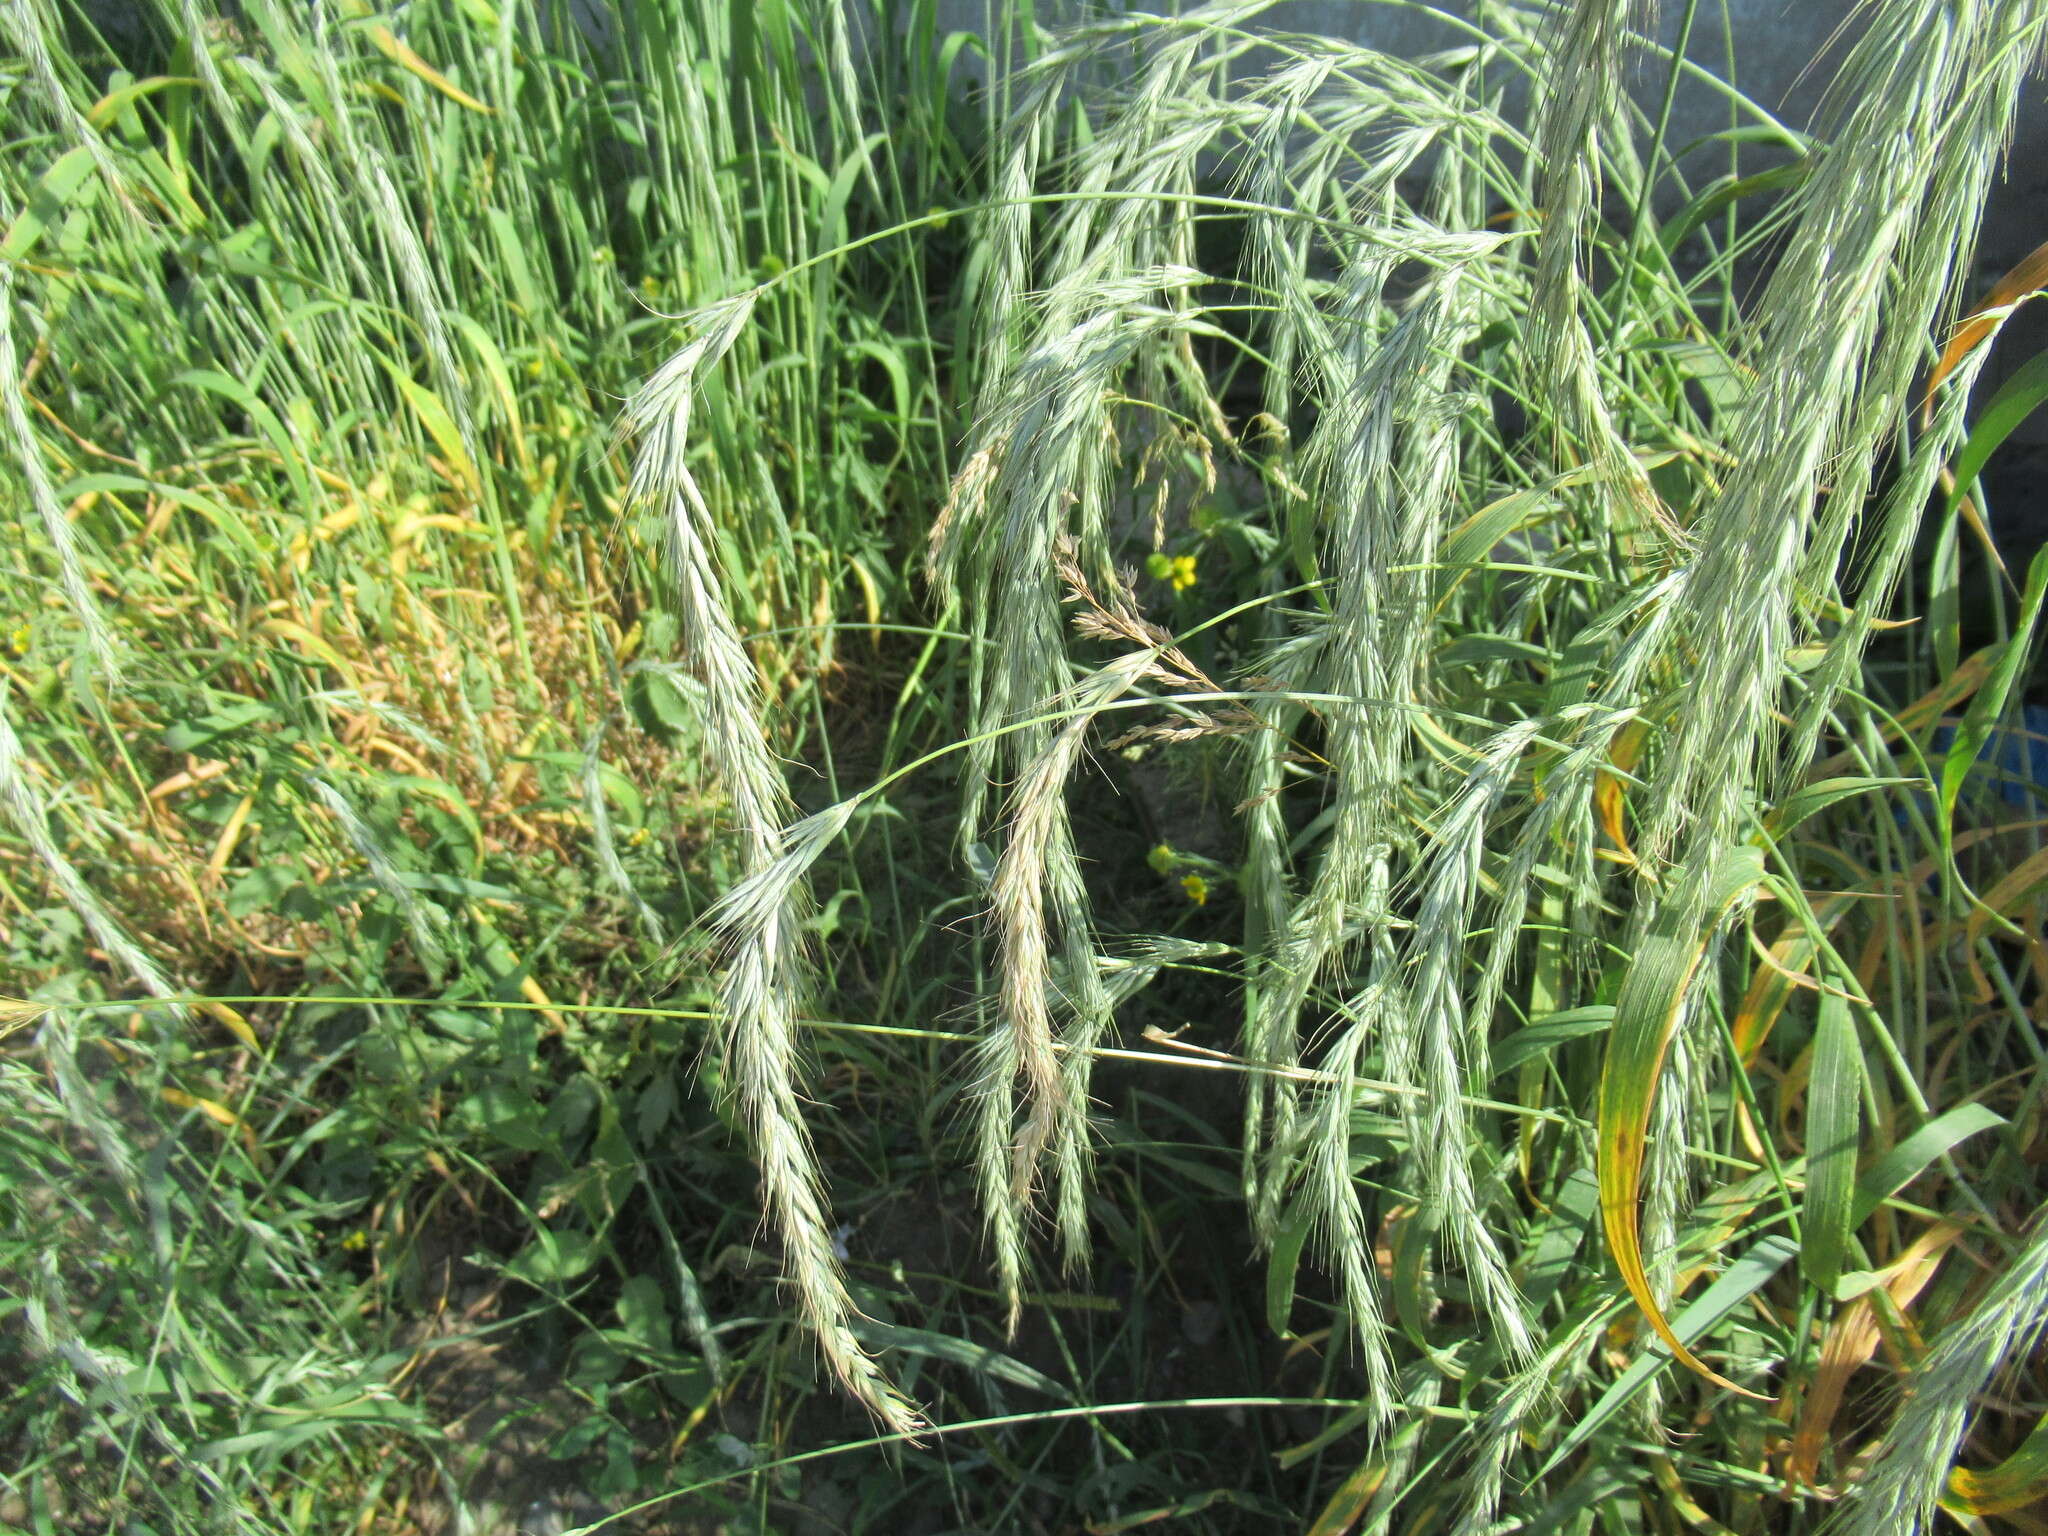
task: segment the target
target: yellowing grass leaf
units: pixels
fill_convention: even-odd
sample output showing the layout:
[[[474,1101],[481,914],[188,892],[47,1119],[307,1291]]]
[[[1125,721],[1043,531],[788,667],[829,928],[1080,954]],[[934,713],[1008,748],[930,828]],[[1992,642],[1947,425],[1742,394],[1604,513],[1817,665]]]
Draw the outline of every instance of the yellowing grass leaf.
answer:
[[[394,526],[390,535],[391,553],[391,572],[394,580],[403,580],[423,542],[419,536],[427,531],[441,531],[473,540],[488,540],[490,530],[480,523],[451,513],[413,513],[402,517]]]
[[[419,418],[447,462],[455,470],[470,495],[481,498],[481,481],[452,416],[437,394],[395,369],[390,369],[392,378]]]
[[[2048,1497],[2048,1415],[2044,1415],[2020,1447],[1996,1467],[1983,1471],[1958,1468],[1950,1475],[1946,1504],[1957,1511],[1977,1516],[2009,1513]]]
[[[167,1086],[159,1090],[163,1099],[176,1107],[194,1110],[239,1137],[252,1159],[261,1164],[264,1155],[253,1128],[227,1107],[210,1099]]]
[[[195,1005],[198,1010],[214,1018],[230,1031],[240,1042],[252,1051],[261,1051],[260,1041],[244,1017],[235,1010],[225,1004],[209,1000],[202,1000]]]
[[[2048,287],[2048,243],[2042,244],[2004,275],[1971,311],[1961,319],[1931,374],[1924,393],[1923,411],[1930,409],[1933,393],[1969,352],[2002,325],[2006,316],[1990,312],[2005,309],[2035,291]]]
[[[1768,952],[1769,960],[1759,964],[1730,1027],[1740,1057],[1745,1065],[1753,1063],[1783,1010],[1797,982],[1815,953],[1816,935],[1803,921],[1790,923]],[[1826,935],[1852,906],[1854,898],[1835,892],[1813,906],[1820,933]]]
[[[1799,1420],[1787,1466],[1788,1477],[1807,1486],[1816,1483],[1822,1450],[1851,1378],[1875,1353],[1880,1335],[1873,1299],[1867,1294],[1858,1297],[1836,1316],[1823,1339],[1819,1362],[1801,1403]],[[1948,1247],[1963,1233],[1960,1224],[1944,1221],[1920,1235],[1886,1274],[1885,1286],[1895,1307],[1904,1312],[1934,1276]]]
[[[208,860],[208,868],[216,878],[222,876],[248,822],[255,805],[255,795],[247,794],[242,797],[225,823]]]
[[[1639,719],[1629,723],[1616,737],[1609,757],[1615,771],[1601,769],[1596,776],[1594,804],[1602,829],[1625,863],[1634,864],[1635,858],[1627,835],[1624,816],[1625,802],[1625,775],[1630,774],[1639,760],[1648,738],[1648,722]]]
[[[224,1127],[235,1128],[239,1123],[238,1117],[230,1110],[216,1101],[188,1093],[172,1087],[164,1087],[161,1091],[162,1097],[168,1102],[177,1107],[196,1110]]]
[[[1724,1378],[1699,1360],[1673,1331],[1653,1293],[1642,1255],[1638,1206],[1646,1133],[1664,1059],[1689,988],[1710,937],[1728,911],[1757,887],[1764,875],[1763,854],[1757,847],[1724,848],[1705,879],[1703,905],[1681,900],[1669,903],[1638,950],[1620,989],[1597,1098],[1596,1132],[1603,1227],[1615,1264],[1651,1327],[1681,1363],[1723,1388],[1751,1397],[1760,1396]]]
[[[344,678],[350,687],[361,690],[361,679],[351,664],[330,645],[302,624],[281,618],[271,618],[263,621],[258,627],[260,631],[290,642],[308,657],[332,668]]]
[[[2002,917],[2014,921],[2024,933],[2039,935],[2040,924],[2025,917],[2022,910],[2038,900],[2043,886],[2048,884],[2048,849],[2039,850],[2020,862],[1996,883],[1973,909],[1965,925],[1966,951],[1979,998],[1988,1001],[1994,993],[1978,954],[1978,941],[1994,918]],[[2029,940],[2037,947],[2043,942],[2037,935]]]
[[[522,975],[520,983],[521,995],[535,1006],[556,1034],[564,1034],[567,1030],[566,1022],[554,1008],[546,992],[531,975]]]
[[[393,33],[389,27],[378,23],[367,30],[373,45],[390,60],[457,104],[484,115],[495,115],[495,109],[461,90]]]
[[[190,77],[156,76],[131,82],[105,95],[86,111],[86,118],[94,127],[103,130],[110,126],[123,111],[141,98],[172,87],[193,87],[201,83],[198,79]]]
[[[1311,1529],[1308,1536],[1346,1536],[1364,1515],[1386,1477],[1388,1468],[1384,1458],[1373,1457],[1355,1469],[1324,1507]]]
[[[46,1010],[44,1005],[0,994],[0,1041],[9,1035],[36,1022]]]
[[[1206,1510],[1223,1505],[1247,1508],[1274,1519],[1286,1520],[1290,1511],[1257,1494],[1228,1489],[1210,1489],[1184,1497],[1171,1504],[1100,1522],[1092,1522],[1084,1528],[1089,1536],[1116,1536],[1148,1526],[1183,1521]]]

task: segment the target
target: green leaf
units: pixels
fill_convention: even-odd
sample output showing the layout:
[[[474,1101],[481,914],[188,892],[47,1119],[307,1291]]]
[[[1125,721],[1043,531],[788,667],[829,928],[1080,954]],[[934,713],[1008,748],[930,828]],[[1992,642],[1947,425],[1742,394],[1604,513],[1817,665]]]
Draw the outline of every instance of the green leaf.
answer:
[[[1785,798],[1768,817],[1768,827],[1774,837],[1781,839],[1787,836],[1802,822],[1845,799],[1879,789],[1924,784],[1923,780],[1895,777],[1838,777],[1818,781],[1804,786]]]
[[[546,1149],[548,1142],[544,1129],[545,1116],[541,1105],[531,1096],[508,1084],[493,1083],[464,1099],[455,1111],[458,1120],[493,1137],[502,1144],[521,1151],[538,1152]]]
[[[178,76],[156,76],[128,82],[102,96],[85,114],[87,121],[97,128],[104,130],[118,118],[128,114],[134,102],[161,91],[174,88],[188,88],[202,84],[198,79]]]
[[[1303,1249],[1314,1225],[1315,1210],[1311,1202],[1301,1201],[1290,1214],[1274,1239],[1268,1258],[1266,1280],[1266,1311],[1268,1326],[1280,1338],[1291,1338],[1291,1314],[1296,1292],[1296,1279]]]
[[[302,884],[303,872],[296,864],[280,863],[255,869],[235,882],[226,895],[224,904],[229,915],[239,919],[253,912],[277,908],[285,894]]]
[[[626,679],[626,698],[641,726],[652,735],[670,740],[671,744],[687,740],[699,727],[702,711],[669,675],[666,668],[636,668]]]
[[[527,320],[536,320],[551,312],[544,304],[526,259],[526,247],[509,214],[502,208],[490,205],[483,212],[498,251],[502,271],[510,280],[516,300],[523,307]]]
[[[1745,177],[1723,176],[1710,183],[1676,216],[1658,232],[1658,240],[1667,252],[1675,252],[1692,233],[1732,203],[1747,197],[1790,190],[1805,181],[1811,173],[1815,161],[1811,157]]]
[[[1072,1395],[1058,1383],[1015,1358],[970,1341],[925,1330],[883,1323],[870,1319],[859,1319],[852,1324],[852,1331],[862,1343],[873,1349],[894,1349],[943,1361],[988,1377],[1065,1401]]]
[[[0,260],[20,261],[28,257],[51,223],[63,217],[76,198],[79,209],[89,208],[96,197],[100,183],[92,177],[94,162],[90,149],[81,145],[65,152],[44,173],[29,196],[27,206],[15,218],[0,241]],[[18,147],[10,153],[21,153]]]
[[[440,1431],[415,1407],[388,1395],[382,1388],[368,1392],[357,1385],[320,1394],[301,1403],[290,1404],[290,1417],[278,1412],[263,1429],[200,1445],[193,1453],[201,1461],[241,1460],[275,1455],[323,1436],[374,1427],[401,1429],[427,1439],[440,1439]]]
[[[474,901],[520,902],[523,898],[520,892],[509,887],[431,871],[417,872],[399,869],[390,876],[394,884],[413,891],[455,896]]]
[[[1806,1107],[1807,1175],[1801,1222],[1801,1266],[1806,1279],[1827,1295],[1833,1295],[1851,1236],[1864,1064],[1857,1030],[1847,999],[1833,990],[1821,994]]]
[[[1969,436],[1951,464],[1953,485],[1944,507],[1943,518],[1951,517],[1974,489],[1976,480],[1991,456],[2048,398],[2048,350],[2027,361],[2003,383],[1976,417]]]
[[[394,795],[407,800],[422,794],[441,803],[467,833],[472,846],[481,848],[485,841],[481,824],[469,802],[458,789],[441,779],[413,774],[393,774],[385,777],[378,786],[380,798]]]
[[[1442,568],[1435,573],[1438,602],[1446,599],[1474,568],[1482,564],[1496,545],[1510,533],[1554,510],[1557,500],[1547,488],[1516,492],[1478,510],[1445,537],[1436,562]]]
[[[871,156],[876,148],[887,142],[887,134],[878,131],[871,134],[845,156],[837,167],[827,188],[817,226],[821,232],[821,241],[825,248],[841,244],[846,240],[845,210],[855,184],[865,171],[872,180]],[[829,273],[829,265],[821,270],[821,275]]]
[[[1953,811],[1965,780],[1974,768],[2005,705],[2028,652],[2048,588],[2048,547],[2037,551],[2031,563],[2019,611],[2011,637],[2004,644],[1988,678],[1972,699],[1943,762],[1941,773],[1941,824],[1944,840],[1951,835]]]
[[[1612,1006],[1592,1005],[1547,1015],[1526,1028],[1507,1037],[1492,1049],[1490,1063],[1492,1077],[1496,1079],[1529,1061],[1546,1054],[1564,1042],[1611,1028],[1615,1012]]]
[[[671,1325],[667,1310],[664,1290],[659,1281],[646,1274],[636,1274],[625,1283],[616,1306],[618,1317],[626,1333],[639,1343],[651,1349],[666,1350],[672,1346]]]
[[[246,383],[214,369],[187,369],[174,377],[173,384],[197,388],[226,400],[247,415],[278,456],[282,469],[290,483],[297,507],[308,514],[319,504],[297,446],[285,424],[272,408]]]
[[[482,326],[468,315],[450,311],[448,321],[468,342],[491,386],[490,394],[497,406],[517,462],[524,465],[528,456],[518,400],[510,371],[498,347]]]
[[[1552,1214],[1529,1249],[1527,1260],[1518,1278],[1526,1308],[1533,1316],[1556,1294],[1573,1271],[1575,1259],[1598,1214],[1598,1181],[1590,1169],[1575,1170],[1552,1200]]]
[[[848,342],[845,349],[848,357],[867,357],[882,367],[889,381],[894,404],[893,419],[897,424],[908,424],[912,416],[912,389],[902,350],[874,339],[862,338]]]
[[[387,370],[394,383],[411,406],[451,469],[463,483],[472,496],[482,497],[481,480],[456,423],[440,397],[388,363]]]
[[[576,1230],[558,1231],[542,1226],[534,1229],[534,1240],[505,1266],[506,1273],[539,1289],[568,1283],[589,1270],[601,1255],[602,1247],[591,1234]]]
[[[1730,358],[1722,348],[1695,341],[1662,340],[1647,343],[1633,350],[1668,358],[1679,373],[1696,384],[1717,412],[1733,411],[1744,400],[1754,376]]]
[[[253,538],[243,515],[198,492],[133,475],[113,473],[98,473],[76,477],[58,490],[58,501],[68,503],[90,493],[141,494],[176,504],[203,517],[214,531],[231,541],[251,564],[268,564],[264,548]]]
[[[209,753],[202,750],[259,722],[278,719],[277,712],[271,705],[252,700],[243,700],[191,720],[175,723],[166,729],[164,739],[166,749],[173,753],[223,758],[223,753]]]
[[[1275,1453],[1274,1460],[1282,1470],[1288,1470],[1315,1456],[1346,1436],[1358,1430],[1368,1428],[1375,1420],[1380,1410],[1374,1402],[1359,1402],[1336,1418],[1309,1440]]]
[[[1860,1228],[1886,1199],[1919,1175],[1933,1161],[1970,1136],[2006,1123],[2004,1119],[1981,1104],[1968,1103],[1949,1110],[1911,1134],[1869,1168],[1858,1182],[1851,1229]]]

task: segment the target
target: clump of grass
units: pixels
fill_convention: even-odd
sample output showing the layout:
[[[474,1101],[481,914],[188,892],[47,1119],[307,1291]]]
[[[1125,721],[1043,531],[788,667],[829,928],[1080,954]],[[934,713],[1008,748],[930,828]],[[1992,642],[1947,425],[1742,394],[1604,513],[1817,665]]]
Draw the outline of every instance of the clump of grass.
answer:
[[[1808,1334],[1843,1305],[1827,1258],[1786,1280],[1784,1228],[1814,1253],[1898,1251],[1868,1224],[1896,1189],[1839,1195],[1911,1137],[1851,1114],[1855,1078],[1821,1075],[1768,1110],[1752,1070],[1794,990],[1844,999],[1926,1147],[1961,1129],[1926,1090],[1928,1006],[1883,1010],[1865,988],[1883,975],[1901,1003],[1968,905],[1948,876],[1935,926],[1901,934],[1881,905],[1946,860],[1952,832],[1885,779],[1901,744],[1865,659],[1942,466],[1963,440],[1967,378],[1918,433],[1908,429],[1916,371],[1960,299],[1982,205],[2048,19],[2030,3],[1950,7],[1876,4],[1834,88],[1825,147],[1808,146],[1723,88],[1798,173],[1782,205],[1720,231],[1708,219],[1746,188],[1696,189],[1667,132],[1680,66],[1669,53],[1661,112],[1641,120],[1619,86],[1644,7],[1588,2],[1531,31],[1510,7],[1483,7],[1451,51],[1406,63],[1336,40],[1262,31],[1257,4],[1101,23],[1048,50],[1023,88],[984,231],[976,326],[990,342],[974,434],[934,539],[933,579],[976,636],[961,836],[996,844],[988,928],[997,963],[973,1071],[979,1179],[1012,1324],[1026,1283],[1029,1218],[1049,1159],[1068,1259],[1086,1235],[1089,1065],[1112,1020],[1095,978],[1099,895],[1066,798],[1097,714],[1112,703],[1191,712],[1215,685],[1159,663],[1171,633],[1060,626],[1061,589],[1100,585],[1148,539],[1130,488],[1170,434],[1267,491],[1255,514],[1286,559],[1256,565],[1209,617],[1257,704],[1246,759],[1243,928],[1248,1196],[1283,1285],[1308,1234],[1342,1284],[1337,1326],[1360,1348],[1367,1422],[1399,1422],[1403,1368],[1435,1367],[1475,1413],[1504,1391],[1494,1431],[1438,1450],[1471,1478],[1465,1529],[1487,1528],[1512,1477],[1524,1515],[1560,1507],[1569,1469],[1625,1404],[1657,1424],[1677,1393],[1798,1394],[1816,1366]],[[2007,1254],[2028,1214],[2010,1156],[1993,1155],[1946,1185],[1985,1252]],[[1692,1373],[1691,1385],[1602,1375],[1593,1325],[1628,1307]],[[1130,64],[1083,136],[1063,138],[1077,70],[1112,49]],[[1595,1213],[1620,1283],[1584,1263],[1566,1286],[1533,1282],[1546,1243],[1578,1248]],[[1799,963],[1744,968],[1760,899],[1786,916]],[[1522,1425],[1579,1399],[1582,1424],[1534,1462]],[[1755,302],[1735,304],[1734,267],[1768,233],[1781,242]],[[1207,227],[1230,220],[1244,237],[1244,267],[1197,266]],[[1770,1299],[1764,1333],[1722,1326],[1731,1292]],[[1684,1296],[1739,1234],[1741,1260],[1692,1304]],[[1422,1522],[1445,1506],[1418,1481],[1390,1495]],[[1810,1132],[1852,1124],[1845,1145],[1798,1145],[1799,1114]],[[2033,603],[2000,653],[2016,662],[2033,643]],[[1583,1203],[1561,1229],[1554,1192],[1571,1178]],[[1829,1074],[1848,1036],[1829,1013]],[[1149,541],[1200,533],[1200,511]]]
[[[582,1415],[546,1443],[609,1500],[701,1498],[753,1529],[811,1490],[878,1530],[921,1501],[967,1528],[1314,1520],[1322,1531],[1666,1526],[1795,1532],[1997,1511],[2035,1486],[2039,833],[1971,770],[2021,693],[2048,575],[2039,561],[1986,652],[1961,656],[1955,581],[1873,655],[1914,579],[1915,530],[1966,432],[1981,344],[1918,379],[1959,302],[1979,211],[2048,17],[2037,0],[1877,0],[1812,140],[1648,42],[1651,5],[1472,6],[1417,60],[1289,31],[1257,0],[1042,32],[1027,8],[996,16],[978,103],[960,98],[934,8],[632,6],[604,27],[572,8],[150,4],[118,19],[66,0],[12,0],[0,201],[0,423],[24,511],[0,659],[0,949],[27,980],[0,1066],[23,1113],[0,1140],[18,1391],[0,1405],[32,1521],[307,1529],[401,1520],[422,1488],[465,1500],[457,1366],[484,1328],[559,1347],[544,1390]],[[1713,90],[1742,130],[1709,147],[1670,141],[1679,90]],[[810,1394],[814,1353],[887,1432],[867,1441]],[[912,1399],[1006,1474],[961,1476]],[[1076,1290],[1038,1282],[1043,1232]]]
[[[41,1497],[102,1435],[129,1448],[89,1489],[159,1525],[255,1518],[296,1465],[319,1491],[276,1520],[310,1528],[388,1508],[440,1449],[415,1400],[421,1361],[406,1316],[432,1293],[436,1233],[452,1212],[573,1316],[568,1284],[606,1256],[605,1285],[658,1285],[721,1390],[724,1357],[704,1313],[692,1238],[615,1236],[619,1204],[674,1200],[660,1127],[705,1112],[669,1075],[697,1043],[678,1025],[609,1029],[589,990],[642,1000],[670,989],[689,1014],[706,984],[665,949],[755,858],[784,799],[771,773],[722,785],[708,755],[730,740],[731,715],[702,721],[677,673],[680,611],[742,614],[752,648],[727,657],[745,691],[813,703],[843,618],[882,619],[912,557],[893,531],[942,475],[944,394],[922,264],[838,248],[938,201],[964,155],[891,156],[892,105],[938,132],[949,119],[944,71],[909,55],[895,25],[868,38],[864,74],[839,6],[801,6],[735,28],[723,9],[637,5],[612,29],[565,6],[307,7],[23,0],[0,11],[0,454],[25,516],[10,526],[0,602],[0,936],[10,991],[31,992],[39,1030],[9,1041],[9,1072],[49,1077],[8,1155],[10,1244],[3,1271],[48,1292],[38,1251],[56,1256],[44,1327],[8,1334],[12,1376],[63,1378],[66,1349],[121,1361],[57,1412],[10,1393],[4,1423],[38,1443],[36,1469],[7,1490]],[[688,611],[668,586],[660,534],[622,520],[627,463],[609,441],[670,312],[741,292],[809,262],[733,339],[745,394],[712,390],[692,433],[713,587]],[[201,1383],[155,1364],[183,1286],[217,1287],[220,1307],[192,1314],[224,1365]],[[325,1368],[243,1376],[241,1357],[394,1354],[354,1398]],[[63,1210],[36,1205],[42,1183],[96,1154],[108,1173]],[[110,1026],[109,998],[173,999],[133,1038]],[[160,1500],[138,1490],[160,1455],[216,1470],[168,1480]],[[664,1343],[660,1403],[698,1389]],[[548,1186],[601,1161],[601,1199]],[[300,1000],[210,1006],[202,994]]]

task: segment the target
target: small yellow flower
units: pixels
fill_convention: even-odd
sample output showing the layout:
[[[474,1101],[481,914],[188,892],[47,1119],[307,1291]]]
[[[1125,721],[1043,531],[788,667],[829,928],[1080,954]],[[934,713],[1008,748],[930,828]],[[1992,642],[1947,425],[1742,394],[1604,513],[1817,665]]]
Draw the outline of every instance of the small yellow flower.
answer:
[[[1162,843],[1153,848],[1147,856],[1148,865],[1154,872],[1163,876],[1169,873],[1178,861],[1178,856],[1169,845]]]
[[[1177,594],[1196,584],[1197,561],[1194,555],[1169,556],[1156,551],[1147,557],[1146,570],[1154,579],[1168,582]]]
[[[1180,884],[1189,899],[1197,906],[1205,906],[1208,898],[1208,886],[1206,880],[1199,874],[1190,873],[1182,877]]]
[[[10,656],[18,659],[26,656],[30,648],[32,636],[28,625],[24,623],[15,627],[7,636],[6,649]]]
[[[342,1240],[340,1246],[344,1251],[355,1252],[368,1248],[369,1240],[367,1229],[357,1228],[348,1233]]]
[[[628,847],[638,848],[646,844],[651,839],[651,833],[645,826],[634,828],[629,832],[625,840]]]

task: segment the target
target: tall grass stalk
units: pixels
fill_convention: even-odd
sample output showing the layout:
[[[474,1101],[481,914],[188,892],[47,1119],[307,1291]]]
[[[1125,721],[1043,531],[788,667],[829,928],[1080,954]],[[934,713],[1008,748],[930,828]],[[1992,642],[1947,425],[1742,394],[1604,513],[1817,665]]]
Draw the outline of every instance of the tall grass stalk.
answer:
[[[704,374],[720,362],[751,317],[756,297],[750,291],[703,315],[698,333],[629,404],[625,422],[639,442],[632,484],[633,505],[666,513],[667,552],[686,644],[686,658],[704,686],[707,742],[723,778],[743,841],[740,882],[725,898],[715,922],[726,942],[725,973],[719,989],[724,1074],[748,1123],[761,1170],[766,1218],[782,1242],[786,1275],[829,1368],[891,1431],[910,1432],[921,1422],[912,1406],[889,1385],[853,1334],[854,1308],[833,1249],[831,1226],[799,1098],[798,1020],[810,997],[802,933],[808,893],[802,874],[819,847],[843,828],[843,817],[790,846],[791,801],[762,726],[758,677],[724,602],[709,547],[717,526],[689,462],[691,414]]]

